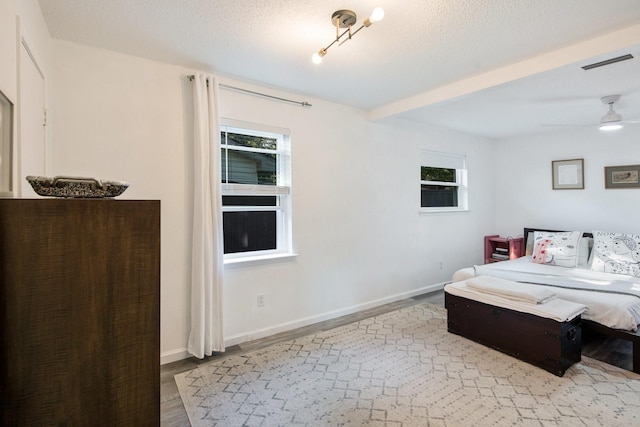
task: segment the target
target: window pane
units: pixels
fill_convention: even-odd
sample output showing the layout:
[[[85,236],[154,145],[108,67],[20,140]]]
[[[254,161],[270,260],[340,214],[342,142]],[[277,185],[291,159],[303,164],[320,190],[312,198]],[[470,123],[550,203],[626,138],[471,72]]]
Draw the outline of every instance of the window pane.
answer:
[[[223,196],[222,198],[223,206],[277,206],[277,196]]]
[[[272,211],[260,212],[255,212],[223,212],[224,254],[243,252],[270,250],[276,249],[276,212]]]
[[[227,138],[225,144],[233,146],[238,146],[250,148],[254,148],[276,150],[277,148],[277,138],[262,137],[256,136],[239,134],[231,133],[226,133]],[[224,131],[222,134],[222,139],[223,145],[225,142],[224,135]]]
[[[221,171],[223,183],[233,183],[258,185],[277,185],[277,154],[272,154],[222,149],[222,163]]]
[[[421,185],[421,207],[458,207],[458,187],[456,186]]]
[[[421,180],[424,181],[454,182],[456,182],[456,169],[451,169],[421,166]]]

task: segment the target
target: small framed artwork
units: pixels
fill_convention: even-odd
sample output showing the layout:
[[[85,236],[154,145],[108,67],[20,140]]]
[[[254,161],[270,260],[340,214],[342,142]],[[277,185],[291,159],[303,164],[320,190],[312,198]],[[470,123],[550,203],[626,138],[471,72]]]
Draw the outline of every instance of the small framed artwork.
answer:
[[[553,189],[555,190],[568,189],[584,189],[584,163],[583,159],[572,159],[568,160],[564,160],[552,161],[552,175]]]
[[[604,168],[605,174],[605,188],[608,189],[631,188],[640,188],[640,165],[626,165],[624,166],[613,166]]]

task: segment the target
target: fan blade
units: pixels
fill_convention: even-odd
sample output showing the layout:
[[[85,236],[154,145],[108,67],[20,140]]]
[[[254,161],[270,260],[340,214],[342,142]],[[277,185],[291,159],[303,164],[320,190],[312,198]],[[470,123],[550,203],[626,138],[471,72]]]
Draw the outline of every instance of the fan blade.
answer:
[[[544,124],[539,124],[539,126],[550,127],[596,127],[599,125],[593,124],[555,124],[548,123]]]

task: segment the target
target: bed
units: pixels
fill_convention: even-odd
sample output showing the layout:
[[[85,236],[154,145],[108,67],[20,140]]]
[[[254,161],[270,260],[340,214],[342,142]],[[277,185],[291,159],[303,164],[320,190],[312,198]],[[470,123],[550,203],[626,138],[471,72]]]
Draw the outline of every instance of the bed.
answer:
[[[490,276],[521,283],[533,284],[540,289],[548,289],[561,299],[586,306],[581,323],[583,329],[633,342],[633,371],[640,374],[640,333],[637,328],[640,323],[640,237],[615,233],[597,232],[591,233],[573,232],[572,236],[578,239],[576,245],[568,245],[570,253],[558,251],[558,245],[540,249],[545,236],[569,236],[569,232],[535,228],[524,228],[525,254],[521,258],[466,268],[458,271],[452,276],[452,283],[445,288],[446,293],[474,300],[460,291],[470,278]],[[548,263],[549,253],[554,252],[556,258]],[[634,240],[624,245],[623,236]],[[540,256],[548,257],[541,261]],[[616,245],[621,245],[619,250]]]

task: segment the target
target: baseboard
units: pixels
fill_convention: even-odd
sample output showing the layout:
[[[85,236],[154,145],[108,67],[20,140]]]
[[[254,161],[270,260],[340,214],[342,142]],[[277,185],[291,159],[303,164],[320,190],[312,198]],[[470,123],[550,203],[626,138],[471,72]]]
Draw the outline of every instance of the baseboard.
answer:
[[[248,333],[225,338],[225,346],[231,346],[277,334],[331,319],[350,314],[411,297],[437,291],[442,290],[447,282],[443,282],[406,292],[341,309],[312,316],[254,331]]]
[[[445,284],[450,282],[443,282],[406,292],[397,294],[383,298],[321,314],[253,331],[243,334],[236,335],[225,339],[225,346],[229,347],[291,330],[354,313],[386,304],[424,294],[438,291],[443,289]],[[161,354],[161,365],[192,357],[185,348],[170,351]]]
[[[174,362],[192,357],[192,355],[187,351],[186,346],[185,348],[173,350],[168,352],[161,353],[160,358],[160,364],[162,365]]]

